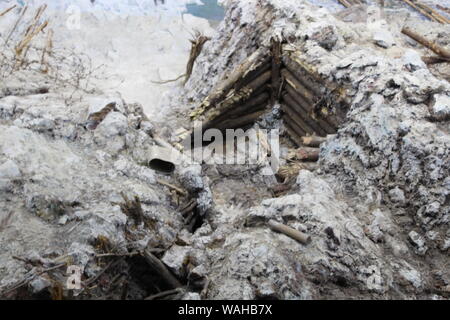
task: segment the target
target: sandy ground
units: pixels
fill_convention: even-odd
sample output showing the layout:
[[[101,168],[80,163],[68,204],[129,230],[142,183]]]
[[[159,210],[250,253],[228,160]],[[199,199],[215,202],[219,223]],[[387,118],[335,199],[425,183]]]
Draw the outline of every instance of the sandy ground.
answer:
[[[98,72],[101,76],[100,81],[96,81],[96,86],[105,91],[118,91],[128,103],[138,102],[142,104],[147,115],[155,121],[161,119],[164,113],[164,97],[181,84],[182,80],[164,85],[152,83],[152,81],[163,81],[176,78],[184,74],[191,46],[189,41],[196,30],[209,36],[215,33],[208,20],[186,14],[185,3],[200,3],[196,0],[177,0],[165,1],[165,5],[155,4],[153,0],[120,1],[116,0],[96,0],[93,5],[90,0],[61,1],[45,0],[33,0],[28,2],[33,12],[39,5],[48,4],[47,14],[50,22],[49,27],[55,31],[54,45],[63,48],[72,48],[74,52],[80,52],[90,57],[93,69],[99,67]],[[0,1],[0,11],[16,3],[20,5],[22,1]]]
[[[82,28],[78,30],[71,30],[60,39],[62,43],[66,42],[82,52],[88,53],[95,66],[104,65],[105,81],[99,81],[100,88],[106,91],[112,90],[119,91],[127,102],[138,102],[142,104],[147,115],[156,121],[160,119],[164,112],[164,96],[170,93],[173,88],[180,85],[181,81],[163,85],[151,83],[176,78],[184,73],[190,50],[190,41],[194,30],[211,35],[214,31],[210,26],[207,20],[188,15],[178,16],[129,16],[124,18],[117,16],[113,19],[104,20],[87,13],[82,17]]]

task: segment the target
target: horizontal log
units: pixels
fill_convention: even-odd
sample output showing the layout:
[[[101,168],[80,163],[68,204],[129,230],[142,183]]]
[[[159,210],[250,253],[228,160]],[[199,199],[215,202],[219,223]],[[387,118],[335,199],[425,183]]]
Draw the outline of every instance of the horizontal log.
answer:
[[[309,244],[311,241],[311,237],[308,235],[304,233],[294,229],[290,227],[280,223],[274,220],[269,220],[268,224],[271,230],[284,234],[293,239],[296,240],[305,245]]]
[[[227,120],[231,118],[235,118],[242,115],[248,114],[265,109],[268,104],[270,96],[267,92],[262,92],[264,93],[258,95],[252,98],[243,104],[237,104],[237,106],[225,112],[214,119],[203,125],[203,131],[208,129],[213,128],[218,125],[222,122]]]
[[[212,109],[207,113],[206,118],[208,122],[213,120],[222,114],[224,114],[235,107],[237,105],[243,103],[253,96],[263,92],[266,88],[266,85],[271,78],[271,73],[272,72],[268,71],[261,75],[239,91],[237,93],[233,90],[216,108]]]
[[[300,51],[298,51],[286,50],[287,54],[284,54],[289,58],[307,74],[312,83],[320,85],[321,88],[324,87],[328,90],[333,87],[334,87],[332,83],[328,84],[326,80],[322,77],[314,67],[305,62],[302,58],[304,54]]]
[[[294,121],[293,120],[289,115],[285,114],[282,118],[284,122],[285,123],[291,127],[296,133],[298,137],[299,141],[301,141],[301,137],[302,137],[305,130]]]
[[[224,121],[215,127],[220,130],[231,129],[242,128],[253,123],[259,118],[267,112],[263,109],[262,111],[258,111],[244,116],[232,119],[229,119],[225,121]]]
[[[246,111],[246,113],[227,115],[221,116],[219,121],[214,121],[208,124],[207,126],[203,127],[203,132],[211,128],[222,129],[230,123],[230,121],[236,121],[239,119],[247,117],[249,115],[261,112],[265,113],[267,108],[268,102],[268,100],[263,103],[258,105],[257,105]]]
[[[260,64],[253,66],[256,68],[253,70],[249,70],[247,74],[242,77],[244,78],[239,79],[233,89],[237,91],[244,87],[250,83],[264,73],[270,70],[271,68],[271,59],[272,58],[268,57],[266,59],[260,62]]]
[[[314,112],[314,106],[310,104],[308,104],[304,98],[292,87],[288,84],[287,86],[286,84],[286,90],[287,92],[299,106],[309,114],[313,114]],[[324,131],[329,134],[334,134],[337,130],[337,129],[332,121],[324,117],[323,118],[319,117],[316,118],[318,119],[315,119],[320,126],[323,130]]]
[[[313,105],[314,105],[317,100],[317,99],[314,94],[310,91],[297,80],[287,69],[282,69],[281,73],[286,82],[298,92],[305,100],[308,104]]]
[[[309,135],[314,134],[314,130],[309,127],[306,123],[293,112],[290,108],[286,107],[286,102],[284,102],[282,106],[282,111],[284,112],[283,119],[285,122],[289,123],[294,130],[298,133],[299,137],[299,139],[306,134],[307,135]]]
[[[291,139],[297,146],[301,146],[301,136],[302,134],[297,132],[292,128],[292,124],[288,123],[284,118],[284,122],[285,128],[288,134]]]
[[[208,109],[213,107],[224,98],[237,83],[241,79],[247,75],[250,70],[254,70],[254,66],[259,64],[266,59],[269,54],[267,49],[263,47],[260,47],[240,64],[230,73],[220,80],[218,84],[214,88],[208,96],[209,97],[205,98],[195,113],[190,116],[197,117],[203,113]]]
[[[305,146],[314,147],[318,147],[327,140],[327,137],[323,137],[317,136],[313,135],[315,136],[306,136],[302,137],[302,141]]]
[[[299,82],[305,87],[314,93],[315,95],[320,96],[325,92],[322,85],[317,83],[313,77],[309,75],[305,69],[297,63],[292,60],[289,56],[285,55],[283,57],[283,62],[286,67]]]
[[[305,147],[301,147],[295,151],[295,155],[298,160],[305,161],[312,161],[314,162],[319,160],[320,149],[318,148]]]
[[[258,109],[262,105],[267,105],[269,100],[270,96],[267,92],[263,92],[263,93],[250,99],[243,104],[231,110],[226,115],[233,116],[250,112]]]
[[[291,118],[309,134],[312,135],[316,134],[317,135],[326,135],[326,132],[322,129],[310,119],[310,117],[307,112],[300,107],[289,94],[283,94],[283,100],[284,104],[282,110],[288,114]]]

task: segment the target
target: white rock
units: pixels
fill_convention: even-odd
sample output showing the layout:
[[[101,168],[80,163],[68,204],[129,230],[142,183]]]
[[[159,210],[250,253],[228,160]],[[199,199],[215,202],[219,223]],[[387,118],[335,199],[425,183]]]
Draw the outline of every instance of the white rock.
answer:
[[[437,120],[445,120],[450,118],[450,97],[447,95],[438,94],[434,96],[434,103],[431,110],[433,117]]]
[[[375,31],[373,34],[373,39],[374,43],[381,47],[385,48],[389,48],[393,46],[395,43],[395,41],[390,31],[386,29],[382,29]]]
[[[190,247],[182,247],[177,245],[173,245],[164,255],[162,260],[176,275],[180,277],[184,276],[184,268],[186,259],[191,249]]]
[[[415,247],[416,250],[415,250],[417,254],[422,255],[423,255],[427,252],[428,248],[426,245],[425,239],[416,232],[415,231],[411,231],[408,235],[411,242]]]
[[[37,277],[29,283],[29,286],[34,294],[42,292],[45,289],[51,286],[51,282],[47,279],[43,277]]]
[[[395,188],[389,191],[389,196],[392,202],[397,203],[401,205],[405,204],[406,200],[403,190],[402,191],[399,187],[395,187]]]
[[[197,293],[191,292],[189,292],[185,294],[181,299],[182,300],[201,300],[201,298],[199,294]]]
[[[0,165],[0,178],[9,178],[11,179],[18,178],[22,175],[19,168],[15,162],[11,160],[7,160],[7,161]]]
[[[110,112],[106,117],[99,125],[97,128],[97,131],[101,132],[104,136],[109,137],[120,135],[125,135],[128,125],[127,118],[122,114],[118,112]]]
[[[402,58],[403,65],[409,70],[413,72],[419,69],[423,69],[426,68],[426,64],[423,61],[420,54],[416,51],[411,49],[407,49]]]

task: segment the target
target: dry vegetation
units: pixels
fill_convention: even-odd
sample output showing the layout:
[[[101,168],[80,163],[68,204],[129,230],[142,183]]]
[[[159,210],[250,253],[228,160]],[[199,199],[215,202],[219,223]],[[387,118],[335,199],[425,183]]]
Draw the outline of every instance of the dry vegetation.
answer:
[[[103,66],[93,66],[91,59],[87,55],[64,48],[55,48],[53,40],[55,34],[51,28],[51,21],[44,16],[47,6],[43,5],[34,12],[27,6],[20,8],[13,6],[0,13],[0,20],[16,13],[17,17],[9,29],[0,34],[0,79],[4,81],[18,72],[29,71],[40,74],[54,87],[63,87],[72,91],[71,98],[77,92],[90,92],[94,91],[91,81],[102,77]]]

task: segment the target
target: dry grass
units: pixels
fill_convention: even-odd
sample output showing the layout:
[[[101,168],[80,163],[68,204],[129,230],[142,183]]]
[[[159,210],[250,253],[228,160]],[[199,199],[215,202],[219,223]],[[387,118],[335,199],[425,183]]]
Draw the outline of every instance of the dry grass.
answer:
[[[20,9],[14,6],[0,13],[0,17],[7,14],[11,15],[16,13],[17,17],[8,32],[1,32],[0,39],[0,80],[4,80],[18,72],[25,71],[30,71],[38,73],[44,76],[47,82],[55,87],[63,87],[73,91],[68,100],[70,100],[77,91],[86,92],[93,92],[92,79],[100,79],[103,66],[94,67],[91,60],[87,55],[63,48],[55,48],[54,41],[54,33],[51,27],[51,21],[45,18],[45,13],[48,6],[44,5],[31,12],[30,7],[26,6]]]

